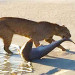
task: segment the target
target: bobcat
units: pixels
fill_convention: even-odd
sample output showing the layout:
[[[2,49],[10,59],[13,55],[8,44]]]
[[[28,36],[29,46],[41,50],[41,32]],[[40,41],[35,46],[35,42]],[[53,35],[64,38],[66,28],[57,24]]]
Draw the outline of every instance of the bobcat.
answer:
[[[45,40],[50,43],[54,40],[52,38],[54,34],[55,35],[59,36],[63,38],[63,37],[70,38],[71,36],[70,31],[66,28],[68,27],[62,26],[60,26],[57,24],[44,21],[38,22],[33,21],[21,18],[9,17],[3,17],[1,18],[0,19],[0,37],[3,38],[4,42],[4,50],[8,53],[12,54],[12,52],[8,49],[11,43],[11,42],[13,35],[13,34],[17,34],[22,35],[26,37],[34,39],[33,40],[35,45],[38,46],[39,46],[40,43],[38,42],[45,39]],[[58,47],[61,48],[63,50],[64,50],[66,49],[61,46]]]

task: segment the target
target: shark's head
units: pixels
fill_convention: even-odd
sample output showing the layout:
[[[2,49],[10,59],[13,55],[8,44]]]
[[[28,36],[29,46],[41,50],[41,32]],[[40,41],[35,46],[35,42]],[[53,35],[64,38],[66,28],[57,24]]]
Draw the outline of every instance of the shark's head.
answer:
[[[62,38],[66,41],[69,41],[75,44],[75,42],[74,42],[69,38]]]

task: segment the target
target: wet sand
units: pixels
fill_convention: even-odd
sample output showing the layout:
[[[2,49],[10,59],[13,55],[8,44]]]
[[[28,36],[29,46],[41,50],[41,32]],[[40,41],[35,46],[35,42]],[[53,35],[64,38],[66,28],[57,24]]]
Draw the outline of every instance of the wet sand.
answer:
[[[61,25],[65,25],[70,31],[72,35],[71,39],[74,41],[75,41],[75,4],[74,0],[66,0],[68,1],[64,0],[55,0],[51,1],[53,0],[44,1],[40,0],[42,1],[36,1],[34,2],[33,0],[29,1],[25,0],[26,1],[21,0],[17,1],[18,0],[14,1],[10,1],[8,0],[6,1],[0,1],[0,17],[18,17],[27,19],[37,21],[46,21],[56,23]],[[67,42],[65,42],[62,44],[67,50],[63,52],[63,51],[60,50],[62,49],[57,48],[52,51],[52,52],[47,55],[49,56],[46,56],[39,60],[35,61],[32,63],[34,70],[32,73],[26,73],[26,70],[24,66],[21,66],[22,60],[20,56],[19,55],[15,55],[9,56],[5,54],[0,54],[0,75],[12,75],[10,74],[18,75],[22,75],[20,74],[25,75],[52,75],[50,74],[57,75],[75,75],[75,45],[73,43]],[[12,46],[17,47],[18,47],[17,45],[21,46],[28,40],[26,39],[22,36],[16,35],[14,35],[12,42],[12,44],[16,44],[11,46],[14,47]],[[2,49],[3,45],[0,39],[1,44],[0,42],[0,47],[1,53],[4,53],[4,50]],[[54,39],[58,40],[60,38],[55,36],[54,35]],[[47,43],[43,41],[43,42],[40,43],[44,44],[49,44]],[[15,51],[14,49],[13,52],[17,53],[16,49]]]

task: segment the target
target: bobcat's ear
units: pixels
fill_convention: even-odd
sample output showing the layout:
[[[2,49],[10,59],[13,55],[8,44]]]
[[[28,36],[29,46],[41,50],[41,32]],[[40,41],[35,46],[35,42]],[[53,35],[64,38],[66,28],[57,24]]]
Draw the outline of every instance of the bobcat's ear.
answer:
[[[65,27],[65,25],[62,25],[62,27]]]

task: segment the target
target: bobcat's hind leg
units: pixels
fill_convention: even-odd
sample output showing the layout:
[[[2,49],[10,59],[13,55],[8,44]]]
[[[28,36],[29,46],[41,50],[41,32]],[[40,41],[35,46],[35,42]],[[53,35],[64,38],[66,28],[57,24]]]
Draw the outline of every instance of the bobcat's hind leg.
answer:
[[[44,40],[47,41],[45,42],[52,43],[53,39],[52,41],[52,37]]]
[[[36,47],[38,47],[40,44],[38,38],[36,39],[34,38],[32,39]]]
[[[3,40],[4,44],[4,50],[8,53],[12,54],[12,53],[9,49],[9,47],[11,43],[12,37],[14,33],[11,29],[6,23],[7,22],[1,21],[0,24],[0,36]]]
[[[13,54],[9,49],[9,47],[11,43],[13,35],[12,32],[8,32],[6,36],[6,33],[3,37],[4,45],[4,50],[9,54]],[[9,33],[10,33],[10,34],[9,35]]]
[[[4,50],[9,54],[13,54],[9,49],[9,47],[11,43],[12,38],[7,39],[9,38],[5,38],[4,41]]]
[[[38,47],[40,45],[39,41],[34,41],[35,46]]]
[[[40,45],[39,40],[39,36],[38,38],[39,35],[35,33],[33,37],[32,35],[32,39],[36,47],[38,47]]]

